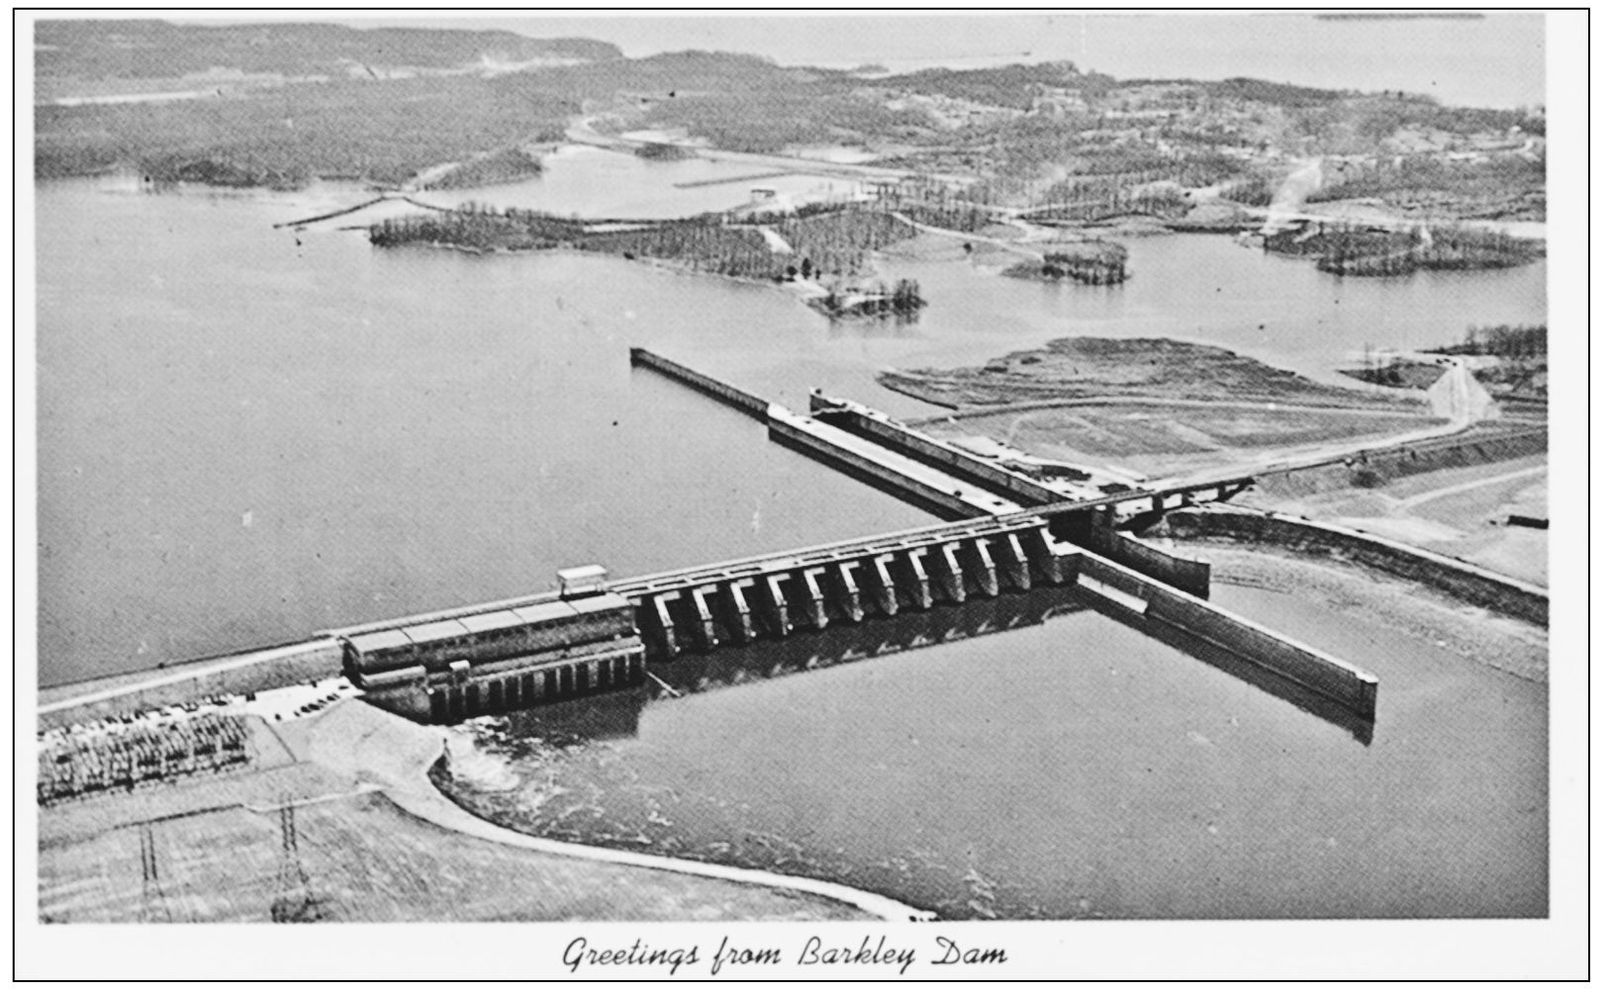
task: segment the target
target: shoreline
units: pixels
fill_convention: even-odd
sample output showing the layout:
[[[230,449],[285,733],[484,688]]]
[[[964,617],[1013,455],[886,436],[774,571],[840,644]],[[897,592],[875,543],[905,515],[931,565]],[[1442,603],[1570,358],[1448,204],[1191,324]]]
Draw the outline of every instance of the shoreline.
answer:
[[[427,773],[422,777],[434,797],[421,793],[400,795],[387,789],[387,796],[410,814],[454,832],[514,847],[593,862],[666,871],[692,877],[806,894],[853,907],[885,922],[932,921],[933,913],[906,904],[888,896],[831,881],[641,851],[617,849],[602,845],[567,842],[511,829],[476,814],[435,784]],[[448,761],[445,752],[432,768]]]
[[[833,291],[813,281],[763,279],[699,269],[691,262],[640,255],[627,255],[589,250],[572,246],[517,248],[481,248],[440,241],[420,241],[394,247],[404,249],[413,247],[478,256],[534,256],[550,253],[564,253],[580,257],[619,259],[630,263],[644,265],[673,275],[713,278],[748,287],[785,291],[816,313],[832,321],[911,317],[927,304],[923,300],[913,312],[890,311],[883,313],[830,312],[817,303],[832,295]],[[450,210],[429,205],[421,205],[437,211]],[[368,230],[356,225],[351,230]]]
[[[351,753],[351,769],[385,779],[381,788],[388,798],[409,814],[453,832],[523,849],[594,862],[666,871],[688,876],[801,893],[847,905],[886,921],[931,921],[932,914],[888,897],[832,882],[673,857],[560,841],[511,829],[480,817],[438,788],[430,772],[452,766],[445,734],[374,709],[369,724],[407,723],[410,727],[399,733],[418,740],[412,749],[400,749],[382,733],[368,732],[360,737]],[[426,739],[436,742],[433,750],[427,750]],[[375,748],[359,752],[372,743]]]

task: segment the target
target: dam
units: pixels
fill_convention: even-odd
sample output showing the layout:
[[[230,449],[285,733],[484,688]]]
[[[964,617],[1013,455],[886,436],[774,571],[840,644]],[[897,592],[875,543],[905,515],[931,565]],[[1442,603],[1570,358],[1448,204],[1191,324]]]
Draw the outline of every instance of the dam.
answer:
[[[807,413],[798,413],[644,349],[633,348],[630,363],[688,386],[765,424],[770,439],[944,518],[933,525],[612,581],[599,565],[561,571],[557,591],[318,632],[307,641],[52,693],[37,710],[41,728],[62,728],[139,712],[248,697],[263,688],[342,676],[371,703],[418,721],[445,723],[653,684],[674,688],[694,659],[883,619],[956,610],[966,604],[1015,597],[1040,588],[1074,587],[1113,616],[1152,633],[1168,631],[1241,657],[1277,684],[1283,681],[1366,724],[1374,719],[1378,682],[1372,674],[1213,605],[1209,564],[1180,556],[1135,534],[1171,510],[1226,501],[1252,484],[1243,474],[1151,485],[1094,468],[1048,463],[1008,451],[988,453],[934,438],[862,404],[814,393]]]

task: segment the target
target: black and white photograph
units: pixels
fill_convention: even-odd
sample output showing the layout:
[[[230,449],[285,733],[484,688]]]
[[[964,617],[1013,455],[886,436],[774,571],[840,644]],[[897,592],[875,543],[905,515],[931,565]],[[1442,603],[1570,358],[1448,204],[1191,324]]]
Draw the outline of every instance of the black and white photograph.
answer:
[[[19,978],[817,980],[1576,978],[1587,976],[1587,10],[266,10],[14,11],[15,977]]]

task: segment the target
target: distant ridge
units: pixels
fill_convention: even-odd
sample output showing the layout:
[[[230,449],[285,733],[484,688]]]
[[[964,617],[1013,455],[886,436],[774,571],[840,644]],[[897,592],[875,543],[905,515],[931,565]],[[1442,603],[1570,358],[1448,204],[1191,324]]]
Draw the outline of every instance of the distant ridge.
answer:
[[[597,63],[625,57],[614,44],[583,38],[535,38],[507,31],[375,27],[357,28],[331,24],[298,23],[186,25],[157,20],[40,20],[34,30],[36,72],[42,77],[147,79],[178,77],[220,69],[249,73],[277,73],[292,77],[315,75],[342,76],[364,66],[397,69],[449,70],[486,61],[514,63],[538,60]]]

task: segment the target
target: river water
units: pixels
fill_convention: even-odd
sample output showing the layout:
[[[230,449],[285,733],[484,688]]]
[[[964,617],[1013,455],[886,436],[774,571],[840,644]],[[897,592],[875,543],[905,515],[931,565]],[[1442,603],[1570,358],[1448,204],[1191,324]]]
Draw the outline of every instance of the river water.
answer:
[[[1451,605],[1406,615],[1380,610],[1377,597],[1421,598],[1422,591],[1282,560],[1214,583],[1214,600],[1374,670],[1382,685],[1377,722],[1363,727],[1223,655],[1129,628],[1069,591],[1017,595],[932,618],[895,620],[678,666],[685,684],[707,690],[680,699],[626,700],[474,723],[483,754],[500,761],[518,786],[446,779],[445,789],[482,817],[547,836],[838,880],[957,918],[1523,917],[1545,914],[1547,905],[1546,687],[1486,665],[1495,648],[1546,656],[1535,638],[1491,637],[1476,646],[1457,646],[1450,635],[1474,620]]]
[[[644,345],[795,407],[817,385],[908,416],[931,410],[874,384],[883,366],[968,364],[1065,334],[1167,335],[1226,345],[1289,368],[1323,376],[1352,348],[1442,343],[1473,323],[1545,321],[1545,263],[1507,271],[1344,282],[1211,236],[1156,237],[1130,242],[1135,279],[1112,289],[1009,282],[963,262],[889,261],[889,276],[915,276],[932,304],[914,324],[831,324],[781,291],[588,255],[474,256],[424,249],[377,251],[338,222],[300,233],[271,228],[362,192],[148,194],[116,181],[72,181],[37,188],[40,683],[48,685],[301,636],[317,628],[547,589],[557,567],[601,561],[620,576],[922,524],[926,515],[767,442],[762,426],[627,363],[628,346]],[[1367,735],[1103,615],[1067,594],[982,612],[961,626],[1011,631],[630,710],[601,745],[574,745],[565,729],[528,727],[520,792],[480,798],[530,828],[540,784],[596,783],[597,821],[566,832],[638,835],[654,830],[641,791],[692,799],[652,808],[680,837],[652,845],[734,860],[742,838],[767,839],[785,866],[879,887],[955,915],[1536,914],[1545,896],[1545,688],[1354,618],[1275,592],[1252,596],[1245,610],[1277,626],[1330,621],[1319,644],[1382,674],[1382,722]],[[623,214],[671,188],[747,196],[747,186],[675,188],[698,178],[697,163],[666,166],[618,156],[614,199],[597,192],[588,210]],[[892,646],[957,637],[907,621],[877,642],[806,646],[788,668],[882,653]],[[587,188],[590,152],[561,157],[541,184]],[[766,673],[778,663],[760,655],[738,668]]]
[[[964,263],[889,261],[890,275],[915,277],[932,303],[916,324],[831,324],[778,290],[578,254],[479,257],[426,249],[376,251],[342,219],[300,234],[271,226],[362,197],[337,186],[299,195],[196,193],[156,196],[108,180],[41,185],[38,192],[41,679],[50,684],[301,636],[317,628],[539,590],[561,566],[597,560],[623,575],[919,524],[924,515],[767,443],[761,427],[653,376],[630,373],[627,348],[642,344],[797,408],[815,385],[909,416],[933,410],[875,385],[881,367],[973,363],[1063,334],[1167,335],[1220,344],[1320,377],[1351,349],[1453,341],[1471,322],[1545,320],[1545,265],[1481,274],[1422,274],[1398,281],[1343,281],[1213,236],[1154,237],[1131,242],[1135,279],[1119,288],[1062,287],[1006,280]],[[730,163],[651,163],[584,148],[559,158],[528,199],[584,189],[590,211],[636,206],[693,178],[726,176]],[[590,184],[599,156],[612,163],[606,188]],[[701,188],[745,199],[745,186]]]

